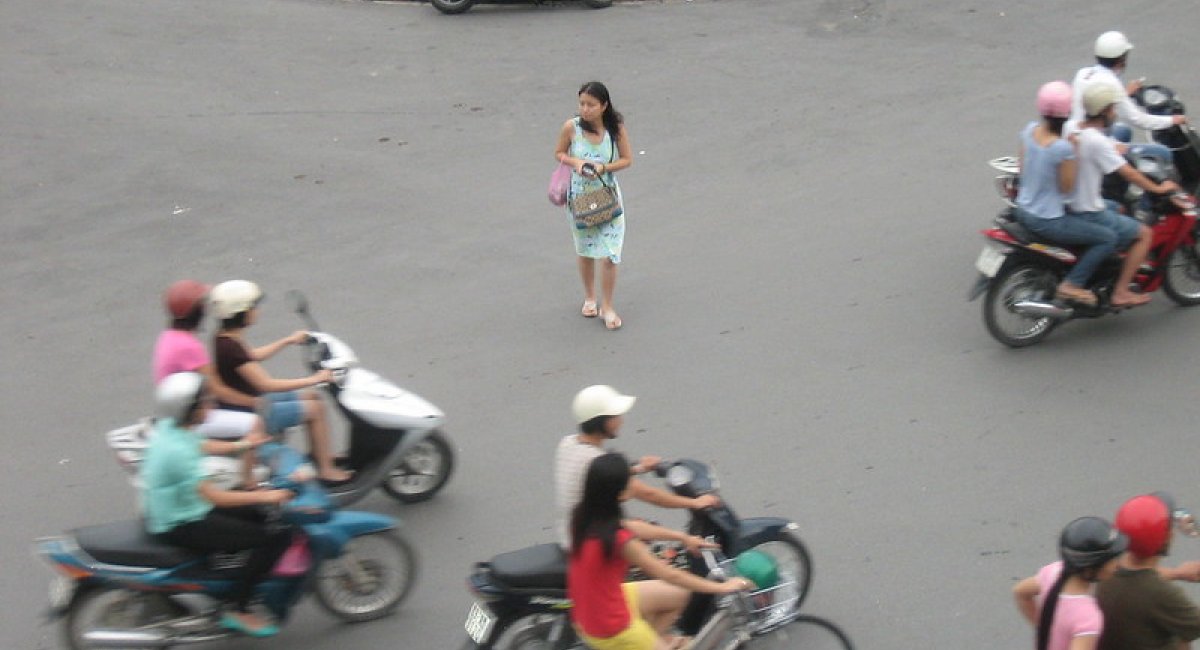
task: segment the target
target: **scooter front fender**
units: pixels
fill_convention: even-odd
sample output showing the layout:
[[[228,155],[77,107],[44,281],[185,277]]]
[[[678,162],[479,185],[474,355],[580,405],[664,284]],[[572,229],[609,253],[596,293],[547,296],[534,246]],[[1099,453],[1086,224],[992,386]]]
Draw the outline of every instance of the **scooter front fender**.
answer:
[[[967,301],[970,302],[975,300],[986,291],[990,284],[992,279],[980,272],[968,293]]]

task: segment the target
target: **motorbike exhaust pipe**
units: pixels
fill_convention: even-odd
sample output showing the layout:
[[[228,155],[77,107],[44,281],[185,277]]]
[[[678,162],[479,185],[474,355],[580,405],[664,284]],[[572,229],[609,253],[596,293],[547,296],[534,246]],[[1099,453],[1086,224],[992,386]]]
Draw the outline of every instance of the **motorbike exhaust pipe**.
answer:
[[[94,630],[83,633],[83,637],[88,647],[97,648],[162,648],[168,645],[169,637],[167,633],[162,631],[128,630]]]
[[[1065,307],[1054,303],[1031,300],[1021,300],[1013,303],[1012,308],[1014,312],[1024,315],[1038,318],[1047,317],[1058,320],[1064,320],[1070,318],[1073,314],[1073,309],[1069,307]]]

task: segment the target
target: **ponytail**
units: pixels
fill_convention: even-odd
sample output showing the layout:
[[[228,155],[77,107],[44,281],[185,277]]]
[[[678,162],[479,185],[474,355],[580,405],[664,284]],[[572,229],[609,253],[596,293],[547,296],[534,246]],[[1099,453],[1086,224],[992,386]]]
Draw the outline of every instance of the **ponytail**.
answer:
[[[1038,622],[1036,650],[1047,650],[1049,644],[1051,631],[1060,594],[1067,580],[1075,574],[1077,570],[1063,562],[1063,568],[1057,580],[1044,596]]]

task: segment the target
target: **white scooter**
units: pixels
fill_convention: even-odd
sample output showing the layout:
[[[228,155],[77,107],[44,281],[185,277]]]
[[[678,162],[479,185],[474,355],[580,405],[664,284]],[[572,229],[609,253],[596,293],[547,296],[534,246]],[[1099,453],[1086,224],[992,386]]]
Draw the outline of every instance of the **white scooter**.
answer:
[[[335,505],[343,508],[361,499],[377,486],[402,503],[414,503],[429,499],[446,484],[454,468],[454,449],[440,428],[446,417],[436,406],[362,366],[351,348],[333,335],[323,332],[309,313],[306,297],[293,290],[288,295],[294,310],[309,327],[308,364],[313,371],[325,368],[333,371],[334,381],[322,386],[349,422],[349,445],[345,456],[337,459],[340,466],[355,473],[350,481],[325,486]],[[131,483],[138,487],[138,471],[153,431],[153,421],[149,417],[139,423],[107,432],[107,441],[123,468],[131,474]],[[219,483],[232,484],[239,479],[239,461],[231,458],[209,457],[207,467]]]

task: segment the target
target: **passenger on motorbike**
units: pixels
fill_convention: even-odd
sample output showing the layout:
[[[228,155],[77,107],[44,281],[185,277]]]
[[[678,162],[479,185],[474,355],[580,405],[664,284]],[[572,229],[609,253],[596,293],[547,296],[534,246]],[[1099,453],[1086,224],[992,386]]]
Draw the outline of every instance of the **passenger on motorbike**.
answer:
[[[568,596],[572,601],[571,618],[579,635],[592,650],[666,650],[683,647],[689,639],[680,636],[670,643],[662,637],[679,616],[688,601],[691,591],[712,594],[730,593],[755,588],[749,579],[738,577],[723,583],[708,580],[670,566],[652,554],[625,524],[621,504],[627,491],[632,488],[631,469],[625,457],[617,453],[608,453],[594,458],[587,469],[582,496],[571,517],[571,549],[567,578]],[[634,582],[624,582],[630,564],[635,565],[654,579]]]
[[[170,285],[162,297],[170,320],[168,328],[160,333],[153,352],[153,372],[156,385],[169,375],[180,372],[200,372],[218,399],[250,408],[256,407],[256,400],[231,389],[219,381],[206,348],[195,334],[203,320],[205,303],[210,286],[192,280],[180,280]],[[202,446],[204,453],[214,455],[232,455],[246,453],[246,481],[254,461],[254,448],[270,440],[262,419],[253,413],[224,409],[209,409],[206,419],[195,430],[205,438]]]
[[[1099,650],[1162,650],[1189,647],[1189,642],[1200,637],[1200,608],[1178,587],[1169,582],[1169,578],[1197,580],[1194,561],[1190,571],[1168,570],[1160,567],[1161,558],[1169,552],[1174,520],[1184,518],[1169,495],[1160,492],[1135,497],[1125,502],[1117,512],[1115,524],[1129,539],[1128,549],[1114,575],[1097,588],[1097,597],[1105,622],[1099,645]]]
[[[579,433],[565,436],[557,447],[555,459],[555,476],[557,519],[556,527],[560,544],[565,548],[570,547],[569,526],[571,515],[583,492],[584,477],[591,462],[605,453],[604,442],[618,436],[626,414],[637,400],[632,396],[622,395],[610,386],[594,385],[581,390],[574,398],[572,408],[575,419],[579,426]],[[682,497],[634,478],[630,480],[628,497],[665,508],[703,509],[720,504],[716,495],[705,495],[695,498]],[[702,539],[640,520],[630,519],[623,524],[642,540],[672,540],[682,542],[692,553],[706,545]],[[644,456],[631,470],[634,475],[652,471],[662,459],[654,456]]]
[[[1131,100],[1130,96],[1138,91],[1142,84],[1138,79],[1126,85],[1121,82],[1119,75],[1126,69],[1129,53],[1134,47],[1122,32],[1110,31],[1099,36],[1094,45],[1096,64],[1083,67],[1077,72],[1073,83],[1074,93],[1071,117],[1071,122],[1081,122],[1087,117],[1083,102],[1083,93],[1091,84],[1102,83],[1111,85],[1118,93],[1116,104],[1119,123],[1113,123],[1108,133],[1119,142],[1129,143],[1133,137],[1128,122],[1147,131],[1164,129],[1187,122],[1185,115],[1165,116],[1151,115]],[[1173,156],[1169,148],[1157,143],[1142,143],[1129,148],[1134,155],[1152,155],[1170,161]]]
[[[329,438],[329,427],[323,403],[316,393],[300,390],[330,381],[333,375],[329,369],[323,369],[307,377],[287,380],[273,378],[260,363],[289,345],[304,343],[308,338],[307,332],[298,331],[287,337],[257,348],[249,348],[244,341],[244,330],[256,322],[258,311],[257,306],[265,296],[256,284],[241,279],[220,283],[212,289],[209,299],[221,326],[214,339],[217,374],[223,383],[245,398],[260,399],[267,431],[273,433],[304,423],[307,429],[311,453],[317,465],[318,478],[327,482],[345,482],[352,475],[336,466]],[[222,409],[249,410],[244,404],[231,403],[222,399]]]
[[[1066,213],[1064,206],[1067,196],[1075,189],[1077,166],[1074,148],[1061,134],[1070,109],[1071,88],[1063,81],[1045,83],[1038,91],[1037,106],[1042,121],[1029,123],[1022,132],[1019,153],[1021,175],[1015,215],[1020,223],[1039,236],[1069,244],[1094,244],[1100,237],[1085,237],[1094,227]],[[1057,297],[1089,305],[1096,305],[1096,296],[1084,287],[1095,269],[1111,251],[1092,245],[1080,258],[1057,288]]]
[[[254,636],[271,636],[278,628],[250,611],[249,606],[256,585],[264,579],[291,542],[291,529],[267,525],[262,511],[255,506],[284,503],[293,497],[288,490],[228,491],[216,487],[205,475],[202,462],[201,437],[195,430],[205,419],[215,397],[201,373],[183,372],[170,375],[160,382],[156,390],[157,431],[149,446],[141,471],[146,529],[167,543],[207,553],[249,550],[249,555],[231,597],[232,609],[222,617],[222,626]]]
[[[1095,517],[1082,517],[1072,521],[1061,532],[1058,545],[1061,561],[1044,566],[1036,575],[1020,581],[1013,590],[1018,610],[1036,629],[1036,650],[1095,650],[1103,625],[1103,617],[1093,594],[1095,583],[1105,580],[1115,572],[1118,557],[1128,546],[1128,539],[1105,520]]]
[[[1105,202],[1100,191],[1104,175],[1114,172],[1147,192],[1166,193],[1179,190],[1178,185],[1171,181],[1156,183],[1138,171],[1121,156],[1113,142],[1103,132],[1115,119],[1120,92],[1109,84],[1092,84],[1084,90],[1082,98],[1087,118],[1082,122],[1069,124],[1066,129],[1075,143],[1078,160],[1076,187],[1068,202],[1068,214],[1090,227],[1081,231],[1080,243],[1092,243],[1092,247],[1084,257],[1096,249],[1102,249],[1104,257],[1132,243],[1127,252],[1112,295],[1112,307],[1131,307],[1150,302],[1150,295],[1133,292],[1130,287],[1134,275],[1144,260],[1152,243],[1151,229],[1131,217],[1120,214],[1114,206]],[[1084,264],[1082,257],[1076,267]]]

